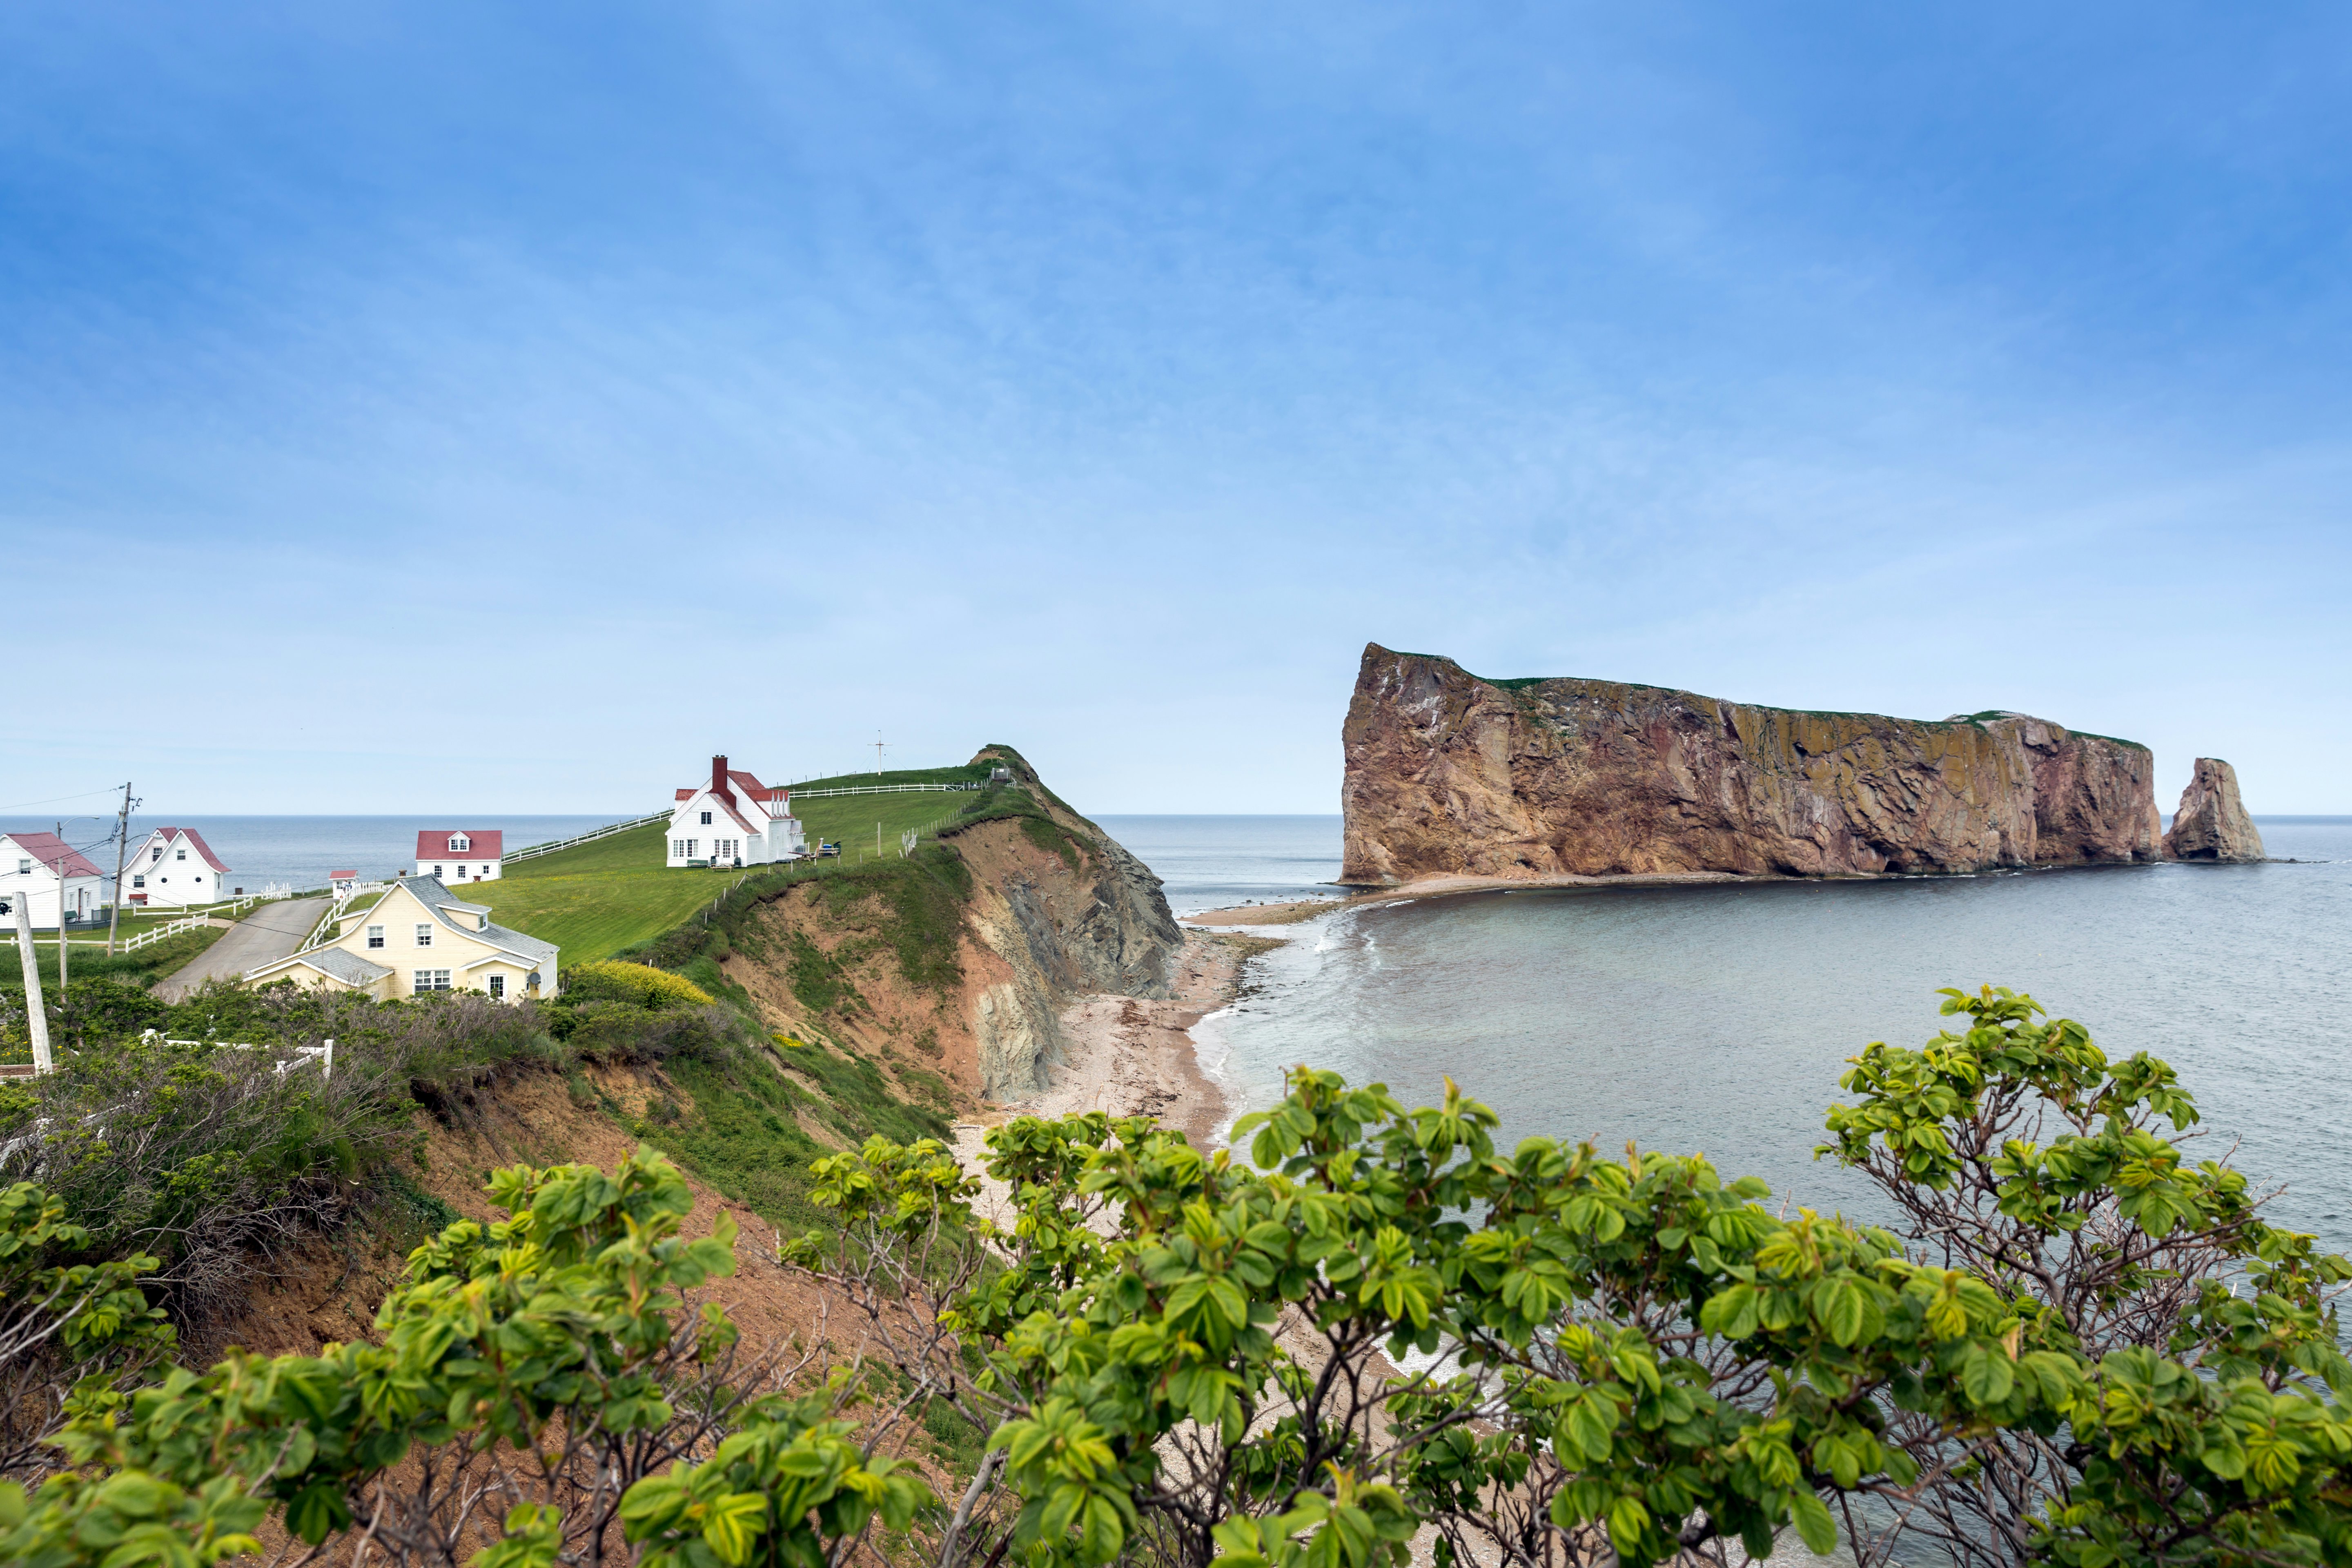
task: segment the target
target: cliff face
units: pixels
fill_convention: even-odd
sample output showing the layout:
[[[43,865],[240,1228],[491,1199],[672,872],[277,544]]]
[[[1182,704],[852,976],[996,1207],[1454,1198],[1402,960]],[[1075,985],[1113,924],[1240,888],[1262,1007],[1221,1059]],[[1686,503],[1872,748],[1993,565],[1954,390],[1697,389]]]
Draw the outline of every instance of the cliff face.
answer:
[[[2005,712],[1937,722],[1760,708],[1662,688],[1578,679],[1493,682],[1472,676],[1450,660],[1369,646],[1344,728],[1345,882],[1387,886],[1450,873],[1510,878],[1707,871],[1806,876],[1970,870],[1989,867],[2153,860],[2160,854],[2151,752],[2134,743],[2073,732],[2047,721]]]
[[[1170,995],[1170,961],[1184,944],[1155,876],[1120,845],[1054,795],[1016,752],[991,746],[974,759],[999,761],[1013,774],[1002,803],[1017,812],[946,829],[940,840],[944,858],[894,866],[881,878],[803,885],[777,899],[758,916],[764,942],[727,960],[726,973],[752,992],[777,1027],[819,1031],[864,1053],[943,1076],[966,1090],[996,1100],[1019,1099],[1045,1089],[1047,1067],[1062,1056],[1061,1012],[1076,997],[1106,993],[1152,999]]]
[[[2183,792],[2172,827],[2162,837],[2164,858],[2174,860],[2233,862],[2258,861],[2267,858],[2261,836],[2242,805],[2233,767],[2221,759],[2197,758],[2190,783]]]

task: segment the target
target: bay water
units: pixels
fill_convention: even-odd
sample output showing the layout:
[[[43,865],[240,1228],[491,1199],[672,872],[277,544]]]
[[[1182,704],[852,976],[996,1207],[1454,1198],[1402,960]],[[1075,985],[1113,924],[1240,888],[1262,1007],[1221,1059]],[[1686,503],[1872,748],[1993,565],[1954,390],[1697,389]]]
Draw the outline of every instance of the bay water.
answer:
[[[1244,995],[1195,1030],[1205,1064],[1251,1109],[1278,1097],[1284,1068],[1302,1062],[1388,1086],[1409,1105],[1436,1102],[1449,1075],[1501,1114],[1504,1147],[1528,1134],[1709,1155],[1722,1173],[1761,1175],[1784,1201],[1885,1219],[1864,1183],[1811,1154],[1847,1058],[1874,1039],[1916,1047],[1939,1030],[1937,987],[2006,984],[2082,1023],[2112,1058],[2143,1049],[2171,1062],[2204,1114],[2195,1157],[2231,1156],[2259,1185],[2285,1185],[2271,1216],[2352,1251],[2352,818],[2258,818],[2273,862],[2251,866],[2154,865],[1879,881],[1549,889],[1455,895],[1348,911],[1265,931],[1290,942],[1254,961]],[[1298,895],[1338,873],[1339,817],[1102,819],[1162,878],[1179,911]]]

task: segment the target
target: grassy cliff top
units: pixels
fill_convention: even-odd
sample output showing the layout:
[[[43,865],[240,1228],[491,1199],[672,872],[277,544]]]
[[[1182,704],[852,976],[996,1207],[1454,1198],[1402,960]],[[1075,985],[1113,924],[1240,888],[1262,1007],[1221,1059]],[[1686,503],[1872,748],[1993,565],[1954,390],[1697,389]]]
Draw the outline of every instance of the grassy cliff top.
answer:
[[[497,922],[559,945],[563,964],[593,961],[629,951],[677,927],[735,882],[740,871],[667,867],[667,826],[656,824],[509,866],[500,880],[467,884],[461,896],[489,907]],[[855,867],[882,857],[897,858],[903,831],[930,829],[976,797],[966,792],[919,791],[793,800],[812,850],[821,839],[844,845],[843,859],[824,868]],[[802,789],[898,784],[984,782],[992,764],[981,763],[843,776],[790,786]]]
[[[1446,656],[1373,647],[1385,656],[1450,665],[1475,682],[1513,693],[1558,682],[1622,687],[1633,690],[1664,692],[1711,702],[1724,702],[1760,711],[1821,719],[1883,720],[1933,728],[1966,724],[1980,727],[1986,722],[2004,718],[2031,716],[2008,710],[1990,710],[1942,719],[1918,719],[1852,710],[1804,710],[1718,697],[1654,684],[1593,677],[1488,678],[1476,675]],[[2142,751],[2149,749],[2139,742],[2076,729],[2043,720],[2081,738],[2104,741]]]

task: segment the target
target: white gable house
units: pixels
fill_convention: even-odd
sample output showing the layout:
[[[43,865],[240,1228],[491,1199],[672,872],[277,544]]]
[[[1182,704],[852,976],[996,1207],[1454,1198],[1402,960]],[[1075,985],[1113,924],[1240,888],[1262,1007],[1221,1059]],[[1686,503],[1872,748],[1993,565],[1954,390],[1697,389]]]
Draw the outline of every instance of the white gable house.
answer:
[[[193,828],[158,826],[124,861],[118,898],[125,907],[179,907],[220,902],[233,896],[228,880],[233,874]]]
[[[13,923],[16,900],[23,900],[34,927],[56,927],[59,922],[60,909],[69,919],[88,919],[100,908],[101,873],[85,857],[49,833],[19,832],[0,835],[0,908]]]
[[[713,757],[709,778],[702,784],[676,790],[667,842],[667,867],[755,865],[798,858],[805,853],[802,824],[791,813],[788,789],[767,787],[747,772],[730,769],[726,756]]]
[[[417,838],[415,876],[437,878],[449,884],[500,879],[502,872],[502,830],[420,830]]]

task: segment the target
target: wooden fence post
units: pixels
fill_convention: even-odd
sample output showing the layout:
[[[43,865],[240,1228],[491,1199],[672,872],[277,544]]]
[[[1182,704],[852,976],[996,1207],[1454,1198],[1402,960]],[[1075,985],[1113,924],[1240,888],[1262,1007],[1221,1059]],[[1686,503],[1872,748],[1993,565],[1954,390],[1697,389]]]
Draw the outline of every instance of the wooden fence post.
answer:
[[[16,892],[12,900],[25,986],[28,1025],[37,1075],[46,1075],[54,1068],[29,912],[29,890]],[[60,902],[60,942],[63,939],[63,906]]]

